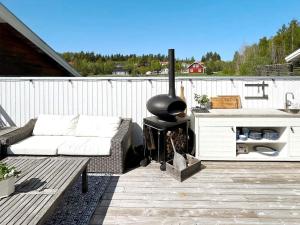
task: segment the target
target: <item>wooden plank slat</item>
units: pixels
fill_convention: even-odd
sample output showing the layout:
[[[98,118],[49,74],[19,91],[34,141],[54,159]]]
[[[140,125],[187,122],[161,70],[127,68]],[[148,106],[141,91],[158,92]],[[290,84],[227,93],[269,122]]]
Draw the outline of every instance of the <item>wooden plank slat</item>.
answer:
[[[17,191],[20,192],[28,192],[34,190],[39,184],[40,188],[41,186],[45,186],[43,179],[49,172],[49,170],[51,174],[51,168],[57,163],[53,160],[52,160],[47,163],[42,165],[44,166],[41,168],[32,175],[30,179],[28,179],[18,186]]]
[[[232,183],[255,184],[300,184],[300,174],[296,175],[295,174],[287,175],[275,175],[271,176],[265,175],[253,175],[249,174],[245,177],[241,176],[203,176],[193,176],[188,179],[184,181],[184,184],[195,183],[213,183],[222,185],[222,183]],[[159,177],[153,176],[154,177],[146,176],[129,176],[123,177],[123,176],[116,179],[115,180],[114,176],[112,182],[122,183],[123,182],[141,182],[139,183],[148,182],[156,182],[159,180],[162,182],[169,182],[171,183],[175,180],[170,176]]]
[[[36,177],[40,170],[48,164],[51,163],[51,160],[45,160],[43,161],[38,165],[32,168],[32,170],[22,176],[22,178],[18,180],[16,184],[20,184],[20,189],[22,185],[22,182],[26,181],[27,180],[28,180],[33,177],[33,178]]]
[[[33,197],[32,199],[22,206],[21,207],[21,203],[20,206],[16,211],[18,211],[13,213],[15,214],[11,214],[11,215],[8,221],[10,222],[7,224],[16,224],[22,217],[25,213],[29,211],[33,208],[37,206],[36,203],[41,197],[42,199],[42,195],[32,195]],[[27,197],[28,199],[30,195],[26,195]]]
[[[103,224],[107,225],[124,224],[141,224],[146,225],[161,224],[184,225],[200,224],[211,225],[242,225],[282,225],[286,224],[291,225],[299,225],[299,219],[284,219],[277,218],[279,219],[261,218],[224,218],[218,217],[214,218],[210,217],[206,218],[207,217],[190,217],[190,218],[179,216],[165,216],[161,217],[157,216],[145,216],[141,217],[133,216],[106,216],[103,218],[100,216],[95,216],[90,223],[90,225],[94,225]]]
[[[263,195],[247,194],[225,195],[221,195],[201,193],[173,193],[169,192],[168,194],[144,193],[112,193],[106,192],[102,197],[103,200],[117,200],[121,201],[126,200],[147,200],[172,202],[173,201],[205,201],[240,202],[286,202],[295,203],[300,202],[300,196],[290,195]]]
[[[23,169],[22,174],[16,183],[17,185],[17,191],[11,196],[4,199],[0,200],[0,224],[26,224],[42,224],[44,220],[48,217],[55,208],[55,205],[65,191],[76,179],[86,167],[89,160],[88,158],[72,157],[9,157],[3,160],[10,165],[14,165],[17,167]],[[50,188],[48,190],[47,184]]]
[[[136,207],[129,208],[127,207],[123,208],[119,207],[98,207],[95,212],[95,215],[106,216],[113,216],[117,217],[120,216],[153,217],[157,216],[162,218],[170,216],[177,217],[185,217],[189,218],[192,217],[215,218],[253,218],[286,219],[300,219],[300,210],[261,210],[229,209],[174,209],[166,208]]]
[[[36,196],[32,195],[21,195],[17,202],[16,202],[8,208],[6,209],[8,209],[6,213],[0,217],[0,224],[4,224],[2,225],[8,224],[8,223],[13,217],[19,213],[19,211],[23,209],[27,204],[30,204],[30,201]]]
[[[73,173],[77,170],[79,169],[77,168],[82,168],[82,165],[83,163],[79,161],[75,161],[77,162],[73,162],[71,166],[70,166],[64,171],[63,172],[60,177],[60,179],[57,179],[55,183],[53,183],[53,187],[56,188],[61,186],[66,182],[73,177],[72,175],[76,173]]]
[[[247,210],[254,209],[275,209],[300,210],[300,203],[295,201],[289,202],[276,202],[270,201],[266,202],[262,201],[258,202],[236,201],[229,202],[229,201],[224,204],[224,201],[203,201],[205,200],[199,201],[182,200],[180,201],[171,201],[172,203],[171,205],[169,201],[151,200],[136,200],[138,199],[130,200],[121,200],[123,201],[117,200],[102,200],[99,205],[102,207],[110,207],[129,208],[133,207],[133,208],[137,207],[146,208],[146,207],[153,208],[166,208],[189,209],[198,209],[202,208],[207,209],[237,209],[242,208]]]
[[[39,197],[31,207],[24,213],[19,217],[17,221],[14,222],[15,225],[29,224],[27,223],[30,222],[32,216],[35,215],[36,212],[40,210],[40,208],[44,207],[45,203],[52,197],[49,195],[39,195]]]
[[[36,181],[38,182],[33,183],[32,189],[35,190],[38,188],[38,189],[42,189],[43,187],[47,186],[48,181],[54,177],[55,177],[58,170],[59,170],[60,166],[64,164],[64,161],[57,161],[59,162],[53,161],[53,163],[45,168],[43,172],[41,174],[40,173],[38,177],[40,180],[40,182]],[[46,183],[42,185],[38,183],[42,183],[44,182]]]
[[[299,163],[249,162],[217,162],[205,161],[203,170],[181,183],[173,179],[165,172],[160,172],[158,163],[152,163],[148,166],[132,170],[121,176],[114,176],[104,194],[89,225],[108,224],[207,224],[250,225],[300,224],[300,182]]]
[[[68,187],[73,183],[86,167],[89,161],[89,159],[85,158],[76,158],[77,163],[76,164],[77,166],[75,170],[70,174],[69,173],[69,178],[67,182],[62,183],[61,185],[55,194],[50,198],[45,207],[41,208],[41,210],[32,218],[31,223],[32,224],[38,224],[36,223],[42,224],[43,221],[47,218],[46,214],[48,214],[54,210],[56,206],[55,204],[59,199]]]
[[[7,208],[9,208],[13,206],[16,202],[19,202],[19,199],[22,197],[19,195],[14,195],[8,198],[6,198],[2,200],[1,201],[2,204],[0,206],[0,218],[7,212]]]
[[[275,183],[273,182],[269,183],[265,182],[262,184],[253,182],[253,183],[236,182],[232,182],[228,183],[227,182],[209,183],[199,183],[195,182],[191,183],[184,183],[165,181],[161,181],[161,182],[156,180],[151,182],[147,181],[142,182],[130,181],[112,182],[110,183],[110,187],[114,187],[114,186],[118,185],[118,187],[123,187],[127,188],[131,187],[136,188],[134,187],[143,188],[164,188],[168,185],[168,188],[196,188],[209,189],[213,188],[228,189],[241,189],[239,188],[246,189],[300,189],[300,185],[299,181],[296,183]],[[237,183],[239,184],[237,187]]]

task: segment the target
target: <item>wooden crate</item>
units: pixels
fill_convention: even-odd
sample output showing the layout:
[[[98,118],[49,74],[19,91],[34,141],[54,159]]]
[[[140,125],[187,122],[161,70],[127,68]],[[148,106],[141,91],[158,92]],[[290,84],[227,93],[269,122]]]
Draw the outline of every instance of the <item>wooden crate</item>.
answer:
[[[214,109],[236,109],[241,108],[241,103],[240,96],[219,96],[217,97],[212,97],[211,100],[211,108]]]
[[[173,160],[170,160],[166,162],[166,170],[168,174],[169,174],[177,180],[181,182],[190,177],[201,170],[201,161],[192,156],[188,154],[187,155],[188,167],[180,171],[176,169],[173,165]]]

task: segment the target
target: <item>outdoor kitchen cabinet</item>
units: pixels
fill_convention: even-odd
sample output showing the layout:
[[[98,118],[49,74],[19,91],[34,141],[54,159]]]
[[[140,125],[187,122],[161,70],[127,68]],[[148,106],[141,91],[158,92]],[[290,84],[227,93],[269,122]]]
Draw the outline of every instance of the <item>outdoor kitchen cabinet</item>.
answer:
[[[198,128],[199,134],[197,140],[199,144],[199,148],[198,155],[199,158],[204,157],[211,157],[215,156],[220,157],[234,157],[235,155],[235,142],[236,136],[234,127],[230,126],[199,126]]]
[[[300,126],[291,126],[290,128],[289,145],[289,153],[291,157],[300,157]]]
[[[300,114],[292,114],[273,109],[213,109],[206,113],[198,113],[192,112],[191,119],[191,126],[195,134],[196,145],[195,146],[195,156],[201,160],[229,160],[252,161],[300,161]],[[266,129],[276,130],[280,137],[272,140],[263,138],[258,140],[249,138],[246,140],[239,139],[237,130],[240,131],[244,128],[260,131]],[[267,154],[255,150],[257,146],[262,146],[271,148],[275,150],[274,154]],[[237,147],[240,147],[241,145],[246,146],[247,151],[243,153],[237,151]]]

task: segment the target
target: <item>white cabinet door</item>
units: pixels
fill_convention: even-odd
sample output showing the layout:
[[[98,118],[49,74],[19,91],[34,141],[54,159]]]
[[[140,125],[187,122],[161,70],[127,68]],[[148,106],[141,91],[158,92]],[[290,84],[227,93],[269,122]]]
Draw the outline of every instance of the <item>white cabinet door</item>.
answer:
[[[289,150],[290,156],[296,157],[300,157],[300,127],[298,126],[294,127],[290,127],[290,135]]]
[[[197,154],[199,159],[204,159],[207,157],[209,157],[229,159],[236,156],[236,138],[235,127],[223,126],[199,126],[198,129],[199,129],[198,140],[198,154]]]

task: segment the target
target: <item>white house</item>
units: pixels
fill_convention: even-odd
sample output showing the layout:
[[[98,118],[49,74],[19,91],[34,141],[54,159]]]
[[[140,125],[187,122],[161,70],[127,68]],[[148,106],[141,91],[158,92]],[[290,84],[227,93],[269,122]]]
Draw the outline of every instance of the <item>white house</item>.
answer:
[[[167,68],[162,68],[160,72],[160,74],[165,75],[169,73],[169,69]]]
[[[285,57],[286,62],[291,63],[299,63],[300,61],[300,49],[299,49],[295,51],[289,55]]]
[[[113,70],[112,74],[114,75],[118,75],[125,76],[131,74],[128,72],[130,71],[122,68],[117,68]]]

